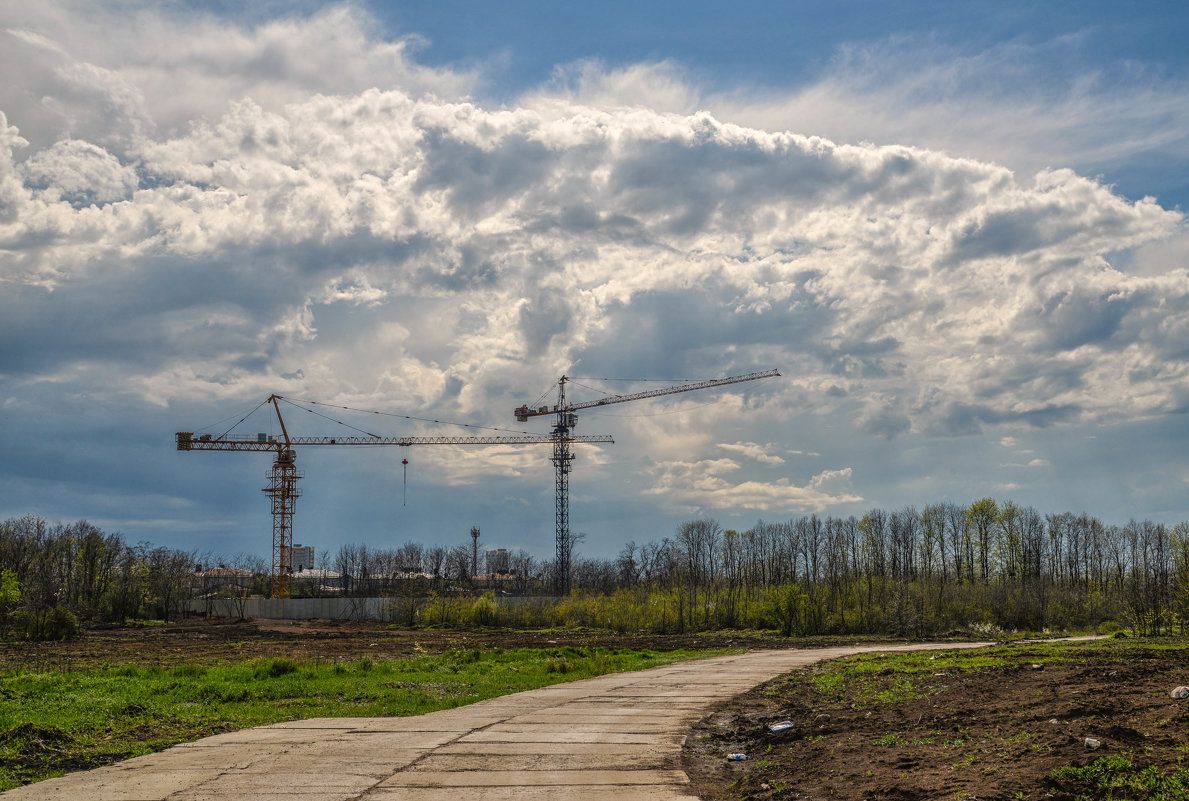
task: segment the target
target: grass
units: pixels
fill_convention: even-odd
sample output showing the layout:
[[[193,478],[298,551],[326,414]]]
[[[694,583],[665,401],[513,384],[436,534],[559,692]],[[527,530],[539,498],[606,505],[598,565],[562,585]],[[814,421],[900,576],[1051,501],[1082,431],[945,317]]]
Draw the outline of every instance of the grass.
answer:
[[[1109,648],[1116,653],[1120,648],[1141,647],[1140,643],[1127,643],[1116,641],[1065,643],[1026,643],[973,650],[884,652],[863,654],[822,665],[819,669],[792,677],[790,682],[811,681],[817,691],[828,697],[843,699],[861,709],[901,703],[941,691],[940,683],[930,681],[935,675],[961,671],[968,672],[1014,665],[1026,668],[1033,664],[1077,663],[1085,661],[1092,649]],[[1172,643],[1165,645],[1146,641],[1141,644],[1145,649],[1162,648],[1177,649],[1185,646]],[[890,674],[893,682],[878,680]],[[774,692],[781,692],[779,684],[774,687]]]
[[[518,691],[615,672],[641,669],[707,655],[696,651],[657,652],[567,647],[546,649],[453,650],[442,655],[380,661],[364,659],[348,663],[305,663],[278,657],[217,666],[181,664],[171,668],[106,665],[66,672],[4,671],[0,679],[0,790],[145,753],[220,732],[290,720],[318,717],[415,715],[458,706]]]
[[[1103,757],[1084,767],[1066,766],[1053,771],[1053,778],[1068,792],[1080,801],[1084,799],[1143,799],[1147,801],[1189,801],[1189,769],[1180,767],[1167,771],[1155,765],[1137,766],[1128,755],[1113,755]]]

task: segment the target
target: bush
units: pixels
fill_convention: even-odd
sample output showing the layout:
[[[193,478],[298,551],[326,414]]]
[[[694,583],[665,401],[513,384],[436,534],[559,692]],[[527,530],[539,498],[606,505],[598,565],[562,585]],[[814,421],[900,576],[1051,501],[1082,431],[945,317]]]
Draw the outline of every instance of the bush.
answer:
[[[81,632],[76,616],[65,608],[58,605],[52,608],[34,611],[20,610],[13,614],[13,630],[17,637],[32,641],[59,641],[77,638]]]
[[[488,591],[472,603],[468,615],[469,620],[472,626],[481,627],[493,627],[499,624],[499,609],[493,593]]]

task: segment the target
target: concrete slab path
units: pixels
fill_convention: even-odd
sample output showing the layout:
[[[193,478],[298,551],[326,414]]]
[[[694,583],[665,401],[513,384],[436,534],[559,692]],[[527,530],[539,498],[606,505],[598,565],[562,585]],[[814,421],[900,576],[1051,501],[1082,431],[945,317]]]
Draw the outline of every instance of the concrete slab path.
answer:
[[[236,801],[243,799],[311,801],[434,801],[633,800],[674,801],[693,798],[679,757],[688,728],[717,704],[777,676],[822,660],[864,652],[981,647],[980,642],[766,651],[687,662],[631,673],[619,673],[510,695],[451,710],[404,718],[326,718],[284,723],[219,735],[101,768],[47,780],[0,794],[3,801],[63,799],[74,801]]]

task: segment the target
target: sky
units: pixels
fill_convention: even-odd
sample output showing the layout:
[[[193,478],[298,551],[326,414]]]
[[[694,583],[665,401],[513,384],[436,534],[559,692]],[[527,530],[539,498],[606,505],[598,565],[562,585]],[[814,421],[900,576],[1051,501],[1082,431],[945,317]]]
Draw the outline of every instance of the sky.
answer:
[[[31,513],[62,522],[86,519],[129,540],[216,554],[270,553],[267,454],[175,451],[174,433],[280,433],[263,400],[278,393],[291,433],[311,436],[548,433],[547,417],[516,424],[513,407],[552,401],[563,374],[572,400],[776,368],[782,377],[582,413],[576,433],[613,435],[615,445],[577,446],[570,510],[580,556],[612,557],[625,543],[658,540],[696,516],[738,529],[812,513],[831,516],[992,497],[1052,512],[1088,512],[1108,522],[1189,520],[1189,239],[1183,210],[1189,203],[1189,12],[1181,3],[867,2],[428,2],[0,2],[0,482],[0,520]],[[548,446],[303,449],[294,540],[331,554],[342,545],[463,544],[477,525],[484,545],[553,556],[553,473]]]

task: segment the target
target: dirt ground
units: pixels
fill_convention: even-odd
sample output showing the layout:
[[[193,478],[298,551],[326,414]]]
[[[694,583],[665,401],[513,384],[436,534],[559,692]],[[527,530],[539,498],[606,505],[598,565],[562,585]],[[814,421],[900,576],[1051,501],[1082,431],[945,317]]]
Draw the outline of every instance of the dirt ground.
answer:
[[[1052,779],[1053,769],[1070,765],[1085,766],[1106,755],[1124,755],[1140,767],[1153,764],[1175,770],[1189,748],[1189,701],[1170,698],[1171,688],[1189,684],[1189,652],[1143,648],[1090,650],[1085,664],[1039,664],[1040,653],[1022,655],[996,667],[903,675],[891,671],[874,677],[873,693],[894,688],[909,677],[922,696],[906,703],[857,705],[829,691],[818,691],[808,676],[778,680],[739,697],[704,720],[688,739],[683,763],[702,799],[894,799],[902,801],[933,799],[1072,799],[1083,789]],[[780,736],[770,733],[768,724],[790,719],[796,727]],[[729,753],[746,753],[747,761],[727,761]],[[1099,748],[1088,749],[1085,738],[1099,740]],[[1113,797],[1148,798],[1140,793]]]
[[[739,697],[697,725],[687,741],[683,764],[702,799],[894,799],[901,801],[932,799],[1072,799],[1076,791],[1050,778],[1054,767],[1088,764],[1103,755],[1130,755],[1137,763],[1176,767],[1189,750],[1189,700],[1172,700],[1169,689],[1189,683],[1189,650],[1169,651],[1134,645],[1125,651],[1089,651],[1086,662],[1034,666],[1044,655],[1026,650],[991,668],[898,675],[894,670],[870,679],[890,691],[910,677],[921,697],[899,704],[854,705],[849,698],[817,690],[808,673],[794,674]],[[499,631],[395,630],[379,624],[342,621],[190,620],[175,624],[89,631],[80,641],[0,646],[0,669],[66,670],[94,665],[141,665],[214,664],[277,656],[310,661],[344,661],[430,655],[456,648],[595,646],[638,649],[807,647],[842,644],[842,640],[805,641],[752,633],[680,635],[623,634],[583,631]],[[778,737],[768,732],[767,724],[788,719],[796,726]],[[725,753],[748,753],[747,761],[727,762]],[[1087,736],[1101,741],[1094,751],[1085,746]]]
[[[453,648],[501,648],[571,646],[667,650],[717,648],[768,648],[789,647],[789,639],[754,633],[723,633],[684,635],[623,634],[581,631],[510,631],[392,630],[381,624],[347,621],[222,620],[194,618],[178,623],[143,627],[90,630],[77,641],[46,643],[0,644],[0,669],[22,668],[46,670],[65,670],[99,664],[132,664],[168,667],[183,663],[214,664],[278,656],[310,661],[348,661],[368,657],[376,660],[442,653]]]

